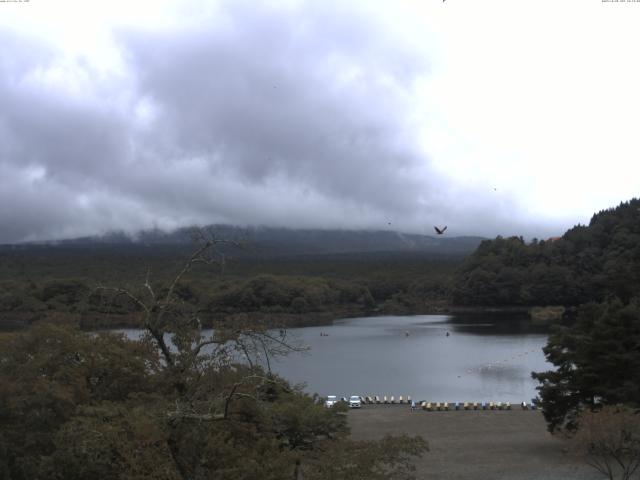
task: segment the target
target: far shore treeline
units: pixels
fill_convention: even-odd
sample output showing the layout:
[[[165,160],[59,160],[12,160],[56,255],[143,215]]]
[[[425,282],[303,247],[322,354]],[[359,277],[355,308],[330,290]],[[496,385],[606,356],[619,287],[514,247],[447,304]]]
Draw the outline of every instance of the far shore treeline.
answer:
[[[292,326],[329,323],[336,318],[356,315],[426,313],[446,306],[450,278],[463,259],[461,255],[444,255],[416,252],[376,252],[337,254],[258,256],[234,256],[232,251],[228,255],[224,269],[210,266],[195,268],[189,277],[181,282],[177,292],[181,300],[196,308],[205,325],[209,325],[214,318],[240,313],[261,316],[274,324]],[[32,246],[0,249],[0,330],[20,328],[45,319],[71,318],[83,328],[104,328],[120,326],[137,326],[139,313],[135,304],[123,296],[115,300],[103,295],[98,287],[139,287],[149,275],[151,283],[160,287],[179,270],[181,264],[192,249],[191,245],[145,247],[133,245],[121,246],[103,245],[90,248],[74,246]]]
[[[383,314],[414,314],[455,311],[456,307],[527,307],[547,305],[576,306],[614,296],[626,302],[640,290],[640,200],[634,199],[595,214],[587,226],[577,225],[560,237],[525,241],[521,236],[482,241],[474,252],[466,257],[459,248],[452,252],[399,251],[299,254],[245,255],[242,250],[228,251],[225,269],[199,268],[180,284],[178,294],[182,300],[197,309],[206,326],[215,318],[241,313],[258,316],[275,325],[297,326],[328,323],[337,317]],[[102,244],[80,245],[71,243],[58,246],[32,245],[0,247],[0,329],[8,330],[23,327],[44,319],[71,319],[83,328],[103,328],[137,325],[138,313],[136,304],[124,298],[105,300],[98,287],[141,285],[148,277],[159,286],[173,275],[192,247],[183,243],[174,245]]]

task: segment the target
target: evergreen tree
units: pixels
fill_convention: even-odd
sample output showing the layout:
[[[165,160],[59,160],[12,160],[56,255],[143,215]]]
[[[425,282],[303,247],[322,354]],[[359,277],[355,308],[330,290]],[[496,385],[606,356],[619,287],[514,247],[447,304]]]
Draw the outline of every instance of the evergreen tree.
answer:
[[[636,299],[627,304],[616,298],[601,304],[587,304],[580,309],[577,321],[572,327],[558,327],[550,337],[544,351],[548,361],[556,367],[556,371],[536,372],[531,375],[542,384],[538,387],[542,401],[543,412],[551,431],[563,428],[574,429],[580,412],[586,409],[593,409],[601,405],[627,404],[640,407],[640,301]]]
[[[525,244],[521,237],[501,238],[484,241],[473,254],[468,257],[455,275],[452,284],[451,295],[454,305],[555,305],[576,306],[589,301],[602,301],[611,295],[616,296],[626,302],[640,291],[640,199],[633,199],[613,209],[602,211],[594,215],[588,226],[577,226],[567,231],[562,237]]]

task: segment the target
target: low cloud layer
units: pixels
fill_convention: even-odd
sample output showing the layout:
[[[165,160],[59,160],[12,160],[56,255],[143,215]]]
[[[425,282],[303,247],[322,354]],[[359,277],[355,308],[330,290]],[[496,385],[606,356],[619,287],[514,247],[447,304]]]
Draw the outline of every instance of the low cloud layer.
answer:
[[[509,195],[497,196],[493,187],[456,184],[443,176],[420,145],[415,102],[416,84],[431,74],[429,58],[366,10],[321,2],[297,2],[278,7],[250,2],[225,2],[202,18],[162,28],[119,27],[110,31],[113,49],[119,59],[118,68],[101,69],[99,59],[67,54],[34,38],[6,30],[0,35],[4,50],[0,55],[0,243],[50,239],[156,227],[168,229],[193,224],[225,223],[315,228],[391,229],[431,234],[433,224],[448,224],[451,234],[544,234],[548,231],[514,213],[518,205]]]

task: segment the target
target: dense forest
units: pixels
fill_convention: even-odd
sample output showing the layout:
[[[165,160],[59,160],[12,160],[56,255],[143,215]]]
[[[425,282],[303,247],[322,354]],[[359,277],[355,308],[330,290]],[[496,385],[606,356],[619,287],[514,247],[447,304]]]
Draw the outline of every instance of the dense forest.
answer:
[[[466,259],[454,278],[451,289],[451,301],[458,305],[556,305],[575,306],[591,301],[601,301],[610,296],[615,296],[626,302],[640,291],[640,200],[633,199],[614,208],[601,211],[593,216],[588,226],[579,225],[567,231],[562,237],[545,240],[533,239],[529,244],[521,237],[501,238],[483,241],[475,252]]]
[[[223,265],[195,268],[189,277],[182,281],[177,292],[182,300],[198,311],[205,324],[210,324],[216,317],[239,313],[267,316],[274,322],[295,325],[329,322],[339,316],[360,315],[374,313],[424,313],[445,304],[449,279],[462,260],[463,256],[417,252],[377,252],[301,255],[246,255],[241,250],[227,252]],[[181,264],[189,255],[192,245],[151,245],[97,245],[21,246],[0,248],[0,328],[9,329],[25,326],[44,319],[73,318],[82,328],[97,328],[121,325],[136,325],[139,311],[136,305],[124,298],[106,299],[98,287],[124,286],[128,288],[139,288],[147,279],[158,288],[179,270]]]
[[[483,242],[475,253],[465,261],[455,278],[452,290],[454,302],[493,305],[551,304],[577,307],[574,321],[564,325],[555,325],[543,350],[548,361],[555,369],[531,374],[539,383],[541,406],[550,431],[564,431],[573,442],[581,442],[582,454],[602,461],[590,464],[610,477],[617,468],[633,470],[640,456],[640,434],[637,430],[640,386],[640,200],[633,199],[614,208],[601,211],[593,216],[588,226],[575,226],[560,238],[526,243],[520,238],[509,238]],[[614,459],[617,467],[609,468]]]

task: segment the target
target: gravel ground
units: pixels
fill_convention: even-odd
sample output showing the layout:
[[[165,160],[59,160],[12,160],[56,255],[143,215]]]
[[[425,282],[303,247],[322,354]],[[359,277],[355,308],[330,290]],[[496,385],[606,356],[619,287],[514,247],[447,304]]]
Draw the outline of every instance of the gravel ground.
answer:
[[[429,412],[418,410],[412,412],[408,405],[364,405],[361,409],[350,410],[348,417],[354,439],[376,439],[386,434],[397,434],[422,435],[429,443],[430,451],[416,461],[417,479],[463,480],[599,480],[603,477],[576,457],[563,453],[563,442],[549,434],[542,414],[538,411],[516,409],[507,411],[451,411]]]

